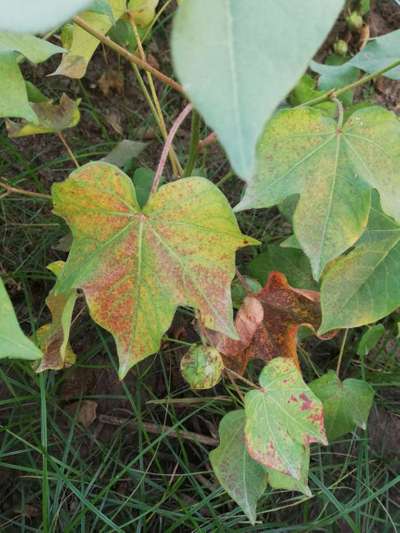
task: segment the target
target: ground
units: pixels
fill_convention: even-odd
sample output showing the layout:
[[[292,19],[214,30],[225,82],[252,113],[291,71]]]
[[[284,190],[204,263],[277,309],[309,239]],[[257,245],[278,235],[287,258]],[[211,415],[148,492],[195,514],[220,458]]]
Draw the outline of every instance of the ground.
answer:
[[[367,431],[359,431],[328,447],[313,447],[310,480],[312,499],[285,492],[267,491],[259,506],[258,524],[251,528],[242,513],[219,486],[209,467],[208,452],[218,439],[217,425],[225,411],[239,405],[235,390],[230,380],[203,394],[191,392],[179,374],[179,360],[187,348],[186,340],[195,338],[190,313],[179,312],[167,337],[160,352],[137,365],[122,383],[117,379],[115,346],[110,336],[90,319],[81,296],[76,309],[71,343],[78,356],[77,365],[58,373],[51,372],[41,378],[26,364],[3,361],[0,366],[0,531],[38,531],[41,523],[42,464],[41,445],[41,399],[46,398],[48,427],[48,474],[51,506],[49,510],[52,531],[146,531],[150,532],[223,531],[336,531],[391,532],[400,528],[400,459],[398,446],[400,431],[400,343],[397,337],[397,312],[385,320],[386,334],[366,360],[367,375],[376,392],[376,402]],[[161,138],[130,66],[107,49],[99,49],[82,82],[59,77],[43,78],[58,65],[54,59],[34,69],[24,66],[27,76],[49,96],[56,98],[64,91],[71,97],[82,98],[80,126],[64,133],[80,164],[105,156],[120,139],[145,140],[149,144],[134,165],[156,168],[162,147]],[[69,233],[63,222],[51,213],[49,201],[10,194],[0,200],[0,267],[19,318],[27,334],[50,318],[44,300],[52,284],[52,276],[45,266],[54,260],[66,258],[64,237]],[[64,180],[74,166],[59,138],[47,135],[11,141],[0,128],[0,174],[18,187],[48,194],[52,183]],[[249,212],[238,218],[243,231],[268,243],[287,235],[291,229],[276,209]],[[328,342],[312,341],[301,343],[300,354],[305,377],[334,367],[343,337]],[[379,35],[400,27],[400,9],[393,1],[376,1],[369,19],[371,35]],[[169,22],[168,15],[156,30],[147,50],[163,72],[171,73],[168,44]],[[211,145],[201,157],[201,172],[217,183],[230,169],[218,144]],[[400,84],[381,79],[368,88],[375,100],[398,112]],[[360,331],[351,331],[344,349],[343,378],[359,374],[359,364],[355,351]],[[169,126],[184,103],[175,93],[156,82],[166,122]],[[124,78],[122,95],[112,89],[106,96],[98,83],[103,73],[118,71]],[[240,195],[241,183],[235,177],[226,180],[221,187],[232,201]],[[176,147],[183,160],[190,136],[189,120],[178,136]],[[343,21],[339,21],[317,58],[323,57],[337,36],[346,37]],[[239,254],[238,263],[244,268],[249,254]],[[168,167],[166,178],[173,178]],[[209,133],[204,126],[202,138]],[[249,369],[256,376],[256,368]]]

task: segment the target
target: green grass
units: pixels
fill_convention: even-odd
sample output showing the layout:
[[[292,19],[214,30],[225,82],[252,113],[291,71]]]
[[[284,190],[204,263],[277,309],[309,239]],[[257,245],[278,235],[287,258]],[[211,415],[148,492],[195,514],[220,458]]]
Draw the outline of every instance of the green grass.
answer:
[[[168,342],[162,351],[136,366],[123,384],[117,381],[115,348],[111,337],[91,321],[80,298],[71,342],[79,357],[75,367],[38,376],[28,363],[0,361],[0,530],[4,532],[147,532],[234,531],[251,532],[332,532],[343,531],[387,533],[400,530],[400,451],[380,451],[379,439],[361,430],[327,447],[313,445],[310,474],[311,499],[283,491],[267,491],[259,504],[258,523],[254,528],[218,484],[208,462],[209,447],[196,440],[187,439],[189,432],[216,438],[218,424],[225,411],[241,407],[240,399],[229,381],[203,394],[193,393],[182,381],[178,369],[185,342]],[[29,334],[50,318],[44,300],[53,282],[47,264],[66,255],[55,247],[68,230],[62,221],[51,213],[51,206],[46,200],[10,195],[0,199],[0,267],[23,328]],[[73,166],[60,141],[49,137],[14,143],[0,130],[0,176],[6,176],[12,186],[48,193],[52,182],[64,179]],[[364,372],[376,391],[376,404],[385,415],[400,418],[400,396],[396,390],[400,384],[399,343],[396,339],[396,315],[386,319],[387,332],[378,349],[363,364],[356,355],[357,332],[351,333],[345,347],[341,376],[360,377]],[[112,131],[88,82],[75,83],[82,101],[82,127],[65,134],[80,164],[104,156],[121,137]],[[277,209],[240,214],[241,229],[264,242],[274,242],[288,234],[288,229]],[[336,365],[340,341],[303,343],[300,352],[306,378],[311,379]],[[138,140],[138,132],[157,126],[145,107],[126,97],[120,111],[126,113],[124,137]],[[197,166],[216,182],[230,170],[221,152],[212,148],[200,156]],[[168,125],[183,104],[168,89],[160,88],[160,100]],[[78,421],[79,409],[87,399],[98,403],[97,419],[87,428]],[[136,164],[155,167],[162,146],[159,134]],[[230,199],[237,199],[242,185],[234,176],[220,186]],[[189,137],[180,138],[176,149],[184,165]],[[168,29],[163,19],[157,30],[158,39],[165,40]],[[180,312],[179,321],[190,330],[190,315]],[[157,434],[149,431],[149,424],[170,428]],[[49,91],[53,97],[57,94],[57,81],[52,81]],[[258,369],[250,367],[250,376],[256,381]],[[241,265],[249,256],[239,255]],[[381,442],[388,437],[382,431]],[[203,126],[202,137],[208,132]]]

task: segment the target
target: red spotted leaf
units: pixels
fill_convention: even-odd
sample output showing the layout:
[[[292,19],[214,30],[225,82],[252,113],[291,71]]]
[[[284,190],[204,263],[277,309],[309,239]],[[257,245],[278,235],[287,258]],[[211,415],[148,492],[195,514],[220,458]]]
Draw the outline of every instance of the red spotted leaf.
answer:
[[[327,440],[324,427],[323,408],[321,402],[304,382],[300,372],[292,360],[286,358],[278,357],[269,362],[264,368],[260,376],[261,389],[251,391],[246,394],[245,401],[246,422],[245,431],[247,448],[251,457],[265,466],[297,480],[302,480],[304,476],[304,464],[310,443],[317,442],[327,445]]]
[[[258,242],[242,234],[226,198],[210,181],[202,178],[189,178],[163,185],[142,208],[138,203],[134,186],[130,178],[115,166],[102,162],[87,165],[73,172],[65,182],[53,186],[54,211],[66,220],[73,233],[73,244],[58,286],[60,291],[81,287],[85,294],[92,318],[113,334],[116,341],[120,363],[120,377],[124,377],[131,366],[159,349],[162,336],[170,326],[177,306],[186,305],[198,309],[206,327],[220,332],[227,336],[238,337],[234,326],[230,287],[235,270],[235,253],[238,248]]]
[[[297,352],[297,334],[299,327],[305,326],[311,329],[315,335],[321,324],[320,294],[315,291],[295,289],[289,285],[285,276],[278,272],[272,272],[264,288],[259,292],[246,298],[236,316],[235,324],[241,340],[233,340],[218,333],[208,332],[208,337],[222,355],[226,366],[239,373],[243,373],[249,360],[253,358],[269,361],[276,357],[290,358],[299,367]]]

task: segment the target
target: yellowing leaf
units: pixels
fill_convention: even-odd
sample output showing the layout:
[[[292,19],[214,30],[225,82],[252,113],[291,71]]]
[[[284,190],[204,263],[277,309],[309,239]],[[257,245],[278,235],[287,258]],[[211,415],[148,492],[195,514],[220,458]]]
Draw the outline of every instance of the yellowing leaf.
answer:
[[[238,410],[229,413],[222,418],[219,427],[220,445],[209,454],[211,464],[218,481],[232,498],[242,509],[254,526],[256,519],[256,508],[257,502],[264,492],[267,486],[267,473],[265,468],[250,457],[246,449],[244,429],[245,423],[245,414],[243,410]]]
[[[55,133],[60,132],[66,129],[76,126],[80,120],[79,101],[72,100],[67,95],[63,94],[59,104],[54,104],[50,101],[36,103],[32,103],[31,106],[38,118],[38,123],[28,122],[16,123],[10,120],[5,121],[9,137],[14,138],[38,134]]]
[[[288,359],[278,357],[267,364],[260,376],[261,390],[253,390],[246,394],[245,400],[246,422],[245,432],[248,451],[253,458],[267,467],[278,471],[297,480],[302,480],[304,476],[304,462],[309,444],[315,442],[327,443],[324,425],[322,403],[305,384],[299,371],[294,362]]]
[[[154,18],[156,13],[156,8],[160,0],[130,0],[128,3],[128,10],[135,23],[139,27],[146,27],[150,25]]]
[[[1,278],[0,279],[0,359],[5,358],[32,360],[40,359],[42,355],[41,351],[25,336],[20,327],[18,322],[12,305]]]
[[[100,42],[97,39],[80,27],[74,24],[64,35],[65,40],[63,43],[64,47],[68,45],[68,51],[63,57],[59,66],[53,75],[62,75],[76,79],[80,79],[85,75],[88,64]],[[90,11],[86,11],[79,16],[90,26],[105,35],[111,28],[113,23],[108,15]],[[117,20],[125,13],[125,0],[108,0],[113,13],[114,19]]]
[[[73,289],[63,292],[61,291],[57,292],[57,281],[55,286],[45,301],[50,310],[52,315],[52,322],[43,326],[38,330],[37,335],[38,343],[44,354],[39,366],[36,372],[41,372],[45,370],[61,370],[64,366],[73,364],[76,358],[68,342],[71,325],[72,315],[77,296],[77,291]],[[46,267],[50,270],[59,278],[64,267],[64,262],[58,261]]]
[[[310,259],[315,279],[319,278],[326,264],[340,255],[357,241],[366,227],[371,204],[371,188],[379,190],[384,212],[400,220],[400,152],[398,148],[400,143],[400,122],[394,114],[380,107],[369,107],[353,113],[342,129],[330,118],[317,109],[303,108],[283,111],[277,114],[268,125],[258,148],[258,164],[256,176],[249,181],[245,196],[235,210],[273,206],[292,194],[301,194],[293,219],[295,234],[303,249]]]
[[[226,198],[211,182],[202,178],[190,178],[167,184],[151,197],[144,207],[140,209],[132,181],[118,168],[106,163],[92,163],[77,170],[63,183],[53,185],[54,212],[63,217],[71,228],[74,240],[68,260],[59,280],[59,290],[64,291],[78,287],[84,290],[93,319],[114,335],[118,349],[121,378],[137,362],[158,350],[162,336],[169,327],[178,305],[188,305],[198,309],[206,326],[236,339],[237,335],[233,324],[230,286],[235,270],[235,252],[238,248],[259,242],[242,235]]]

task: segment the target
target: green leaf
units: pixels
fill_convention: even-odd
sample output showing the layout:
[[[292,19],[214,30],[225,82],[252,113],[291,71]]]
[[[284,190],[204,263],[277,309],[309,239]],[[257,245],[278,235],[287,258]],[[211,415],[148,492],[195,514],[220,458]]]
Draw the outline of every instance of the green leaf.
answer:
[[[146,168],[137,168],[134,173],[133,180],[135,187],[138,202],[141,207],[144,207],[149,197],[154,177],[155,174],[153,170]],[[163,181],[163,177],[160,182],[162,185]]]
[[[52,55],[58,53],[63,52],[63,49],[43,40],[30,35],[22,35],[10,32],[0,32],[0,117],[18,117],[26,119],[28,121],[36,121],[37,117],[30,105],[28,99],[27,88],[18,64],[19,58],[18,53],[22,54],[34,63],[39,63],[46,60]]]
[[[172,54],[176,72],[190,98],[207,123],[215,132],[228,154],[232,167],[244,179],[250,179],[254,173],[256,144],[266,122],[280,102],[284,99],[306,69],[309,61],[322,43],[343,6],[343,0],[295,2],[291,0],[249,0],[245,2],[234,0],[190,0],[182,3],[175,17],[172,38]]]
[[[248,451],[253,458],[267,467],[276,470],[297,480],[302,480],[304,471],[304,457],[309,444],[315,442],[327,443],[324,427],[324,422],[321,402],[305,384],[299,371],[293,361],[286,358],[278,357],[267,364],[260,376],[261,390],[253,390],[246,394],[245,400],[246,422],[245,432]]]
[[[266,490],[267,484],[267,473],[263,466],[250,457],[246,449],[244,429],[245,423],[245,413],[242,409],[228,413],[222,418],[219,427],[220,445],[209,454],[211,464],[218,481],[235,502],[239,505],[254,526],[256,519],[256,503]]]
[[[268,475],[268,481],[272,488],[277,489],[291,491],[297,491],[302,493],[307,496],[311,496],[312,494],[308,484],[308,478],[310,459],[310,452],[309,447],[305,447],[305,452],[302,456],[302,461],[300,467],[300,479],[296,479],[288,475],[286,475],[276,470],[270,468],[266,468]]]
[[[368,328],[362,336],[358,344],[357,351],[358,356],[366,356],[374,348],[385,333],[385,327],[381,324],[377,324],[369,328]]]
[[[111,23],[114,25],[115,21],[113,13],[111,6],[108,0],[92,0],[92,1],[89,7],[88,6],[88,11],[99,14],[107,15],[109,18]]]
[[[75,14],[84,9],[90,4],[92,0],[37,0],[33,1],[19,0],[14,0],[11,2],[7,2],[7,5],[2,7],[0,23],[0,31],[16,31],[26,33],[43,33],[55,29],[61,24]]]
[[[248,276],[243,276],[243,280],[245,283],[245,287],[241,280],[235,278],[232,284],[231,291],[233,306],[236,310],[240,308],[245,298],[251,293],[257,293],[262,290],[263,286],[257,280],[252,278]]]
[[[347,379],[341,382],[334,371],[329,372],[311,383],[309,385],[314,394],[322,401],[324,411],[325,425],[326,430],[329,441],[334,440],[352,431],[357,427],[365,429],[371,407],[373,402],[374,392],[370,385],[364,381],[353,379]]]
[[[389,314],[400,306],[400,282],[399,275],[400,253],[400,226],[381,211],[377,200],[372,207],[367,230],[355,247],[348,255],[337,260],[324,277],[321,289],[321,302],[323,321],[320,329],[320,333],[339,328],[351,328],[376,322]]]
[[[50,100],[44,102],[32,103],[31,106],[37,117],[39,123],[29,122],[16,123],[10,120],[5,121],[9,137],[15,138],[38,134],[57,133],[69,128],[76,126],[80,120],[79,101],[72,100],[67,95],[63,94],[59,104],[55,104]]]
[[[5,358],[32,360],[40,359],[42,355],[41,351],[23,333],[19,325],[13,308],[1,277],[0,280],[0,359]]]
[[[211,182],[202,178],[190,178],[167,184],[151,197],[142,210],[138,203],[131,179],[116,167],[100,162],[86,165],[77,170],[63,183],[52,185],[55,213],[64,218],[72,230],[74,240],[69,257],[59,283],[60,290],[83,288],[92,318],[115,336],[119,354],[121,378],[136,363],[159,349],[162,336],[169,327],[178,305],[189,305],[199,310],[206,327],[237,339],[237,334],[233,324],[230,286],[235,270],[235,252],[238,248],[259,242],[242,235],[226,198]]]
[[[89,63],[100,42],[94,37],[83,29],[75,24],[73,24],[69,31],[62,35],[64,38],[63,45],[68,47],[68,51],[63,57],[59,66],[53,75],[63,75],[71,78],[78,79],[82,78],[85,74]],[[113,24],[108,15],[90,11],[86,11],[79,16],[89,25],[100,33],[105,34],[109,31]],[[108,0],[115,20],[117,20],[124,14],[126,9],[125,0]]]
[[[124,139],[117,144],[102,160],[103,161],[117,166],[122,169],[124,169],[132,159],[137,158],[147,146],[149,144],[144,142],[134,141]]]
[[[145,28],[149,26],[152,22],[156,14],[156,10],[159,0],[129,0],[128,5],[128,9],[135,23],[138,27]]]
[[[340,66],[333,66],[320,64],[312,61],[309,68],[321,75],[323,81],[323,85],[332,87],[334,80],[343,80],[347,77],[355,76],[357,68],[367,73],[372,73],[385,68],[400,59],[399,46],[400,48],[400,29],[382,36],[370,39],[365,47],[349,61]],[[400,80],[400,65],[384,74],[385,77],[395,80]]]
[[[235,210],[269,207],[296,193],[300,194],[293,221],[295,234],[303,249],[311,261],[314,278],[318,280],[326,264],[340,255],[349,248],[359,239],[367,224],[371,199],[371,187],[379,191],[384,210],[389,214],[400,219],[400,197],[398,193],[400,182],[400,122],[394,114],[376,105],[353,113],[342,129],[331,119],[317,109],[303,108],[281,111],[268,124],[258,148],[257,173],[248,185],[244,197]]]
[[[72,289],[65,292],[61,291],[57,292],[57,282],[46,299],[46,303],[51,312],[52,318],[51,323],[46,324],[39,329],[37,333],[38,343],[44,354],[39,366],[36,371],[40,372],[51,369],[54,370],[59,370],[75,362],[75,356],[69,344],[69,338],[73,311],[78,294],[76,290]],[[50,264],[47,268],[55,274],[58,281],[63,270],[65,263],[61,260]]]
[[[264,286],[271,273],[275,271],[282,272],[287,278],[290,285],[298,288],[309,289],[313,290],[318,288],[318,284],[313,279],[309,261],[305,255],[301,250],[293,248],[285,248],[275,245],[268,245],[265,251],[256,256],[249,264],[247,269],[249,274],[260,282]]]
[[[348,58],[336,54],[332,54],[325,60],[325,64],[322,67],[322,71],[316,67],[316,71],[321,73],[318,84],[320,91],[325,92],[334,89],[339,89],[356,81],[360,76],[360,69],[350,66],[345,69],[330,69],[329,66],[340,66],[344,64]],[[339,97],[345,106],[350,106],[353,101],[353,91],[347,91]],[[320,65],[312,62],[311,68],[315,65]],[[325,65],[329,68],[324,69]]]
[[[180,367],[182,375],[191,388],[195,390],[200,390],[209,389],[215,386],[221,379],[224,364],[221,356],[215,348],[201,345],[193,345],[181,360]]]

